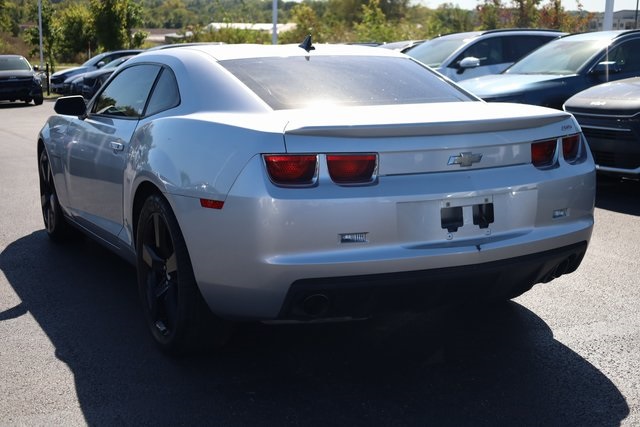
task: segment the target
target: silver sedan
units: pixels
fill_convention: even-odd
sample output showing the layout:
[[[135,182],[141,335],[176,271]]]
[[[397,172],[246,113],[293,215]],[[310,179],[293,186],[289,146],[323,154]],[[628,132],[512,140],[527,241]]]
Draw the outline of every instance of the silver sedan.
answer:
[[[569,113],[529,105],[484,103],[406,55],[387,50],[358,46],[311,45],[309,40],[299,46],[195,45],[145,52],[124,63],[87,104],[81,97],[59,98],[37,141],[43,218],[48,235],[61,242],[80,230],[135,264],[143,310],[152,334],[162,350],[173,353],[192,349],[204,342],[223,342],[233,321],[313,321],[364,318],[385,310],[423,310],[453,301],[511,299],[535,285],[576,270],[584,256],[592,233],[595,186],[594,163],[578,124]]]

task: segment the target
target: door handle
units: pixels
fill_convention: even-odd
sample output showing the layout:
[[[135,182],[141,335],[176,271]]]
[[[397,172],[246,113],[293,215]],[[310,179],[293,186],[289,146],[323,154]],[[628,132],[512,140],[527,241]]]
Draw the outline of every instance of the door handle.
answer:
[[[109,143],[111,148],[114,152],[123,151],[124,147],[124,144],[121,143],[116,141],[113,141]]]

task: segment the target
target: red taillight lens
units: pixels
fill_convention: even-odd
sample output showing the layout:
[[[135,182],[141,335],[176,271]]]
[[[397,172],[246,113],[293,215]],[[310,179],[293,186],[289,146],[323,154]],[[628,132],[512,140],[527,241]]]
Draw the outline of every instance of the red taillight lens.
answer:
[[[317,155],[264,155],[264,159],[269,176],[274,183],[282,185],[309,185],[313,184],[316,176],[317,166]]]
[[[562,138],[563,155],[566,161],[571,162],[575,161],[579,157],[580,139],[579,133]]]
[[[533,165],[537,167],[541,167],[550,166],[553,162],[555,154],[557,143],[557,139],[551,139],[553,140],[548,140],[536,142],[531,144],[531,156]]]
[[[376,168],[377,158],[376,154],[340,154],[338,155],[327,155],[327,163],[330,176],[333,181],[339,184],[355,184],[371,182]]]

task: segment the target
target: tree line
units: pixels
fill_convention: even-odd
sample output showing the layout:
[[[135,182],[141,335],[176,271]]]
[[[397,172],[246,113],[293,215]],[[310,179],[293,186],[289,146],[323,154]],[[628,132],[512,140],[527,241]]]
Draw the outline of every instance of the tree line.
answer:
[[[387,42],[400,40],[427,39],[442,34],[455,32],[504,28],[546,28],[572,32],[586,31],[591,15],[576,1],[576,11],[567,12],[559,0],[479,0],[475,10],[464,10],[450,2],[433,9],[405,0],[304,0],[300,2],[278,0],[278,22],[295,22],[296,29],[279,35],[279,43],[299,42],[308,34],[312,34],[315,42]],[[144,28],[159,28],[172,29],[183,35],[182,41],[215,41],[229,43],[271,43],[271,34],[257,31],[226,28],[209,32],[205,26],[211,22],[272,22],[272,0],[41,0],[43,44],[46,61],[51,64],[63,62],[80,62],[96,52],[129,48],[146,47]],[[32,58],[39,49],[38,0],[0,0],[0,53],[10,49],[5,40],[21,36],[31,48]]]

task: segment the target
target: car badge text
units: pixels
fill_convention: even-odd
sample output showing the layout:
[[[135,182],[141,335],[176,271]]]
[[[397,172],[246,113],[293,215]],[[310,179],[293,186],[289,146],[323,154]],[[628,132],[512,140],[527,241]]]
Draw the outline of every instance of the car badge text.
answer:
[[[482,154],[478,154],[469,152],[463,152],[456,156],[450,156],[448,161],[448,165],[459,165],[462,167],[469,167],[476,163],[480,162],[482,158]]]

